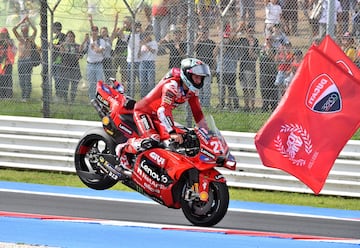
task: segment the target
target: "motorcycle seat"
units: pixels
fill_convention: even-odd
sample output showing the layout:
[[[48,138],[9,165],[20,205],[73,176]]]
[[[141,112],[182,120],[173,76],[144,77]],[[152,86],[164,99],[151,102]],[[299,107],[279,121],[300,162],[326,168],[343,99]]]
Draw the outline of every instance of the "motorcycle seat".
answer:
[[[125,123],[130,127],[138,134],[139,134],[138,129],[133,118],[133,114],[120,114],[120,119],[122,123]]]

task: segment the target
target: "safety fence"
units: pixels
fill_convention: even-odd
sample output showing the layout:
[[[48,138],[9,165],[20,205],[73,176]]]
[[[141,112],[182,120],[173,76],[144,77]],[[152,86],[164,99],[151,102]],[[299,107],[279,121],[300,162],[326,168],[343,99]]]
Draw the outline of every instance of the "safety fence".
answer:
[[[91,128],[101,126],[100,122],[81,121],[58,119],[49,119],[28,117],[0,116],[0,167],[28,169],[33,170],[58,171],[75,173],[74,162],[74,152],[78,141],[85,131]],[[228,181],[229,186],[241,188],[247,188],[280,191],[311,193],[309,189],[296,178],[279,170],[263,166],[257,153],[254,143],[254,133],[249,133],[222,131],[223,134],[229,145],[231,150],[237,161],[236,171],[231,171],[219,168]],[[350,140],[340,154],[331,171],[321,194],[326,195],[335,195],[355,197],[360,197],[360,141]]]
[[[192,56],[198,57],[210,65],[213,73],[212,83],[203,88],[200,93],[201,104],[215,112],[257,113],[257,119],[252,119],[249,126],[261,126],[266,118],[261,117],[274,111],[286,84],[274,85],[281,58],[275,59],[275,55],[288,51],[292,54],[304,54],[319,34],[319,23],[315,23],[310,20],[310,14],[314,3],[328,1],[316,0],[188,0],[49,0],[45,1],[33,0],[0,0],[0,22],[2,28],[0,34],[0,50],[13,54],[5,59],[6,69],[0,77],[0,97],[7,106],[0,109],[0,114],[11,115],[25,115],[72,119],[71,114],[76,111],[83,111],[83,104],[89,102],[97,77],[92,73],[94,65],[87,63],[92,61],[88,53],[91,33],[98,36],[105,26],[111,39],[110,45],[104,54],[103,66],[105,70],[100,69],[96,75],[109,74],[124,82],[129,94],[137,99],[141,97],[143,88],[146,92],[158,82],[172,66],[179,66],[181,58]],[[359,4],[355,1],[341,1],[343,11],[339,15],[337,25],[328,25],[337,29],[336,37],[339,44],[343,41],[342,36],[347,31],[352,32],[353,36],[354,46],[358,45],[359,23]],[[36,66],[25,58],[30,58],[30,51],[23,52],[23,45],[15,34],[14,30],[23,37],[22,28],[27,28],[29,37],[35,36],[36,46],[41,47],[43,63]],[[157,46],[157,53],[149,54],[145,48],[146,38],[149,33],[153,34],[152,40],[147,43]],[[164,12],[158,15],[151,10],[159,5]],[[269,22],[269,15],[274,10],[277,17],[275,21]],[[98,29],[92,30],[89,18]],[[286,72],[291,77],[294,68]],[[46,8],[41,8],[42,3],[47,3]],[[282,12],[281,18],[278,10],[281,6]],[[240,114],[234,117],[239,122]],[[270,2],[278,3],[275,8]],[[98,46],[97,40],[91,45]],[[114,29],[115,37],[111,37]],[[150,84],[150,88],[142,87]],[[21,105],[14,108],[15,103]]]

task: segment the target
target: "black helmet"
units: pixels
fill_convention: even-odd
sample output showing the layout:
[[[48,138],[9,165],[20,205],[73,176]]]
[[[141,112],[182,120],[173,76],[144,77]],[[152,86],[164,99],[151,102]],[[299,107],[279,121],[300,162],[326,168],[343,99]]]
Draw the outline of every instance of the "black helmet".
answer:
[[[54,29],[57,29],[55,30],[61,31],[62,29],[62,24],[59,22],[55,22],[53,25]]]
[[[208,65],[204,63],[200,60],[195,58],[186,58],[181,61],[180,75],[181,79],[189,89],[190,91],[195,92],[196,92],[203,87],[204,83],[207,83],[211,81],[211,75],[210,70]],[[192,75],[198,75],[203,77],[201,84],[194,84],[192,77]]]

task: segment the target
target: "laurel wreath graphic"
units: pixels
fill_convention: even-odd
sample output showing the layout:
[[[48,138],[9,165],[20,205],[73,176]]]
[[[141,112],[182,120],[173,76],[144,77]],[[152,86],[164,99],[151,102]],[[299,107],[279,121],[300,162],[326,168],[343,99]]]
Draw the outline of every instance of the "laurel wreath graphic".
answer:
[[[312,144],[310,136],[307,130],[305,129],[301,126],[297,124],[286,124],[281,126],[280,131],[281,133],[294,132],[300,134],[303,140],[304,144],[304,149],[307,154],[313,153],[312,152]],[[276,149],[285,157],[289,159],[292,163],[298,166],[302,166],[306,164],[306,160],[302,159],[298,159],[292,158],[289,155],[286,151],[281,138],[279,134],[274,141]]]

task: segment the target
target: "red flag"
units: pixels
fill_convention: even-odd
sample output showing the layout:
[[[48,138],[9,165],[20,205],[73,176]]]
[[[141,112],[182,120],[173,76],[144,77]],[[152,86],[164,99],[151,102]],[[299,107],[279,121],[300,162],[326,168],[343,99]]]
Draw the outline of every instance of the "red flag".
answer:
[[[345,70],[350,74],[353,76],[358,80],[360,80],[360,71],[356,64],[349,58],[348,57],[332,38],[331,38],[328,34],[319,45],[318,48],[327,56],[339,66]],[[358,129],[360,126],[360,121],[358,124]]]
[[[337,45],[333,39],[328,35],[327,35],[319,45],[318,48],[327,56],[333,61],[335,62],[341,67],[352,75],[358,80],[360,80],[360,73],[359,69],[353,62],[350,58],[348,58],[341,48]]]
[[[360,118],[358,114],[358,107],[360,103],[360,84],[355,78],[341,68],[333,61],[316,47],[311,47],[305,56],[292,82],[278,106],[264,126],[260,129],[255,138],[255,145],[262,161],[265,166],[281,169],[296,177],[313,190],[316,195],[321,191],[329,172],[341,150],[357,129]]]

